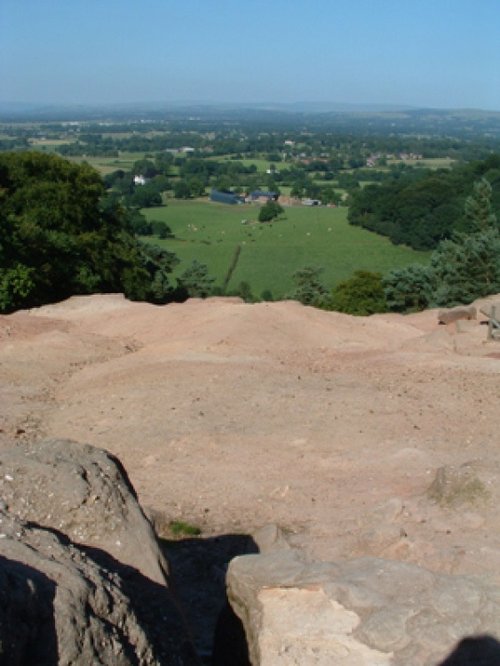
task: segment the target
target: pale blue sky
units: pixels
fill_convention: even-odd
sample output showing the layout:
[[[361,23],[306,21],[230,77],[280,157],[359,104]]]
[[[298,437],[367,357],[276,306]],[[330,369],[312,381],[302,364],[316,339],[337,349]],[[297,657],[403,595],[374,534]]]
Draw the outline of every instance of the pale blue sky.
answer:
[[[0,100],[45,103],[88,103],[178,101],[237,102],[275,102],[316,101],[346,103],[380,103],[440,107],[469,107],[500,110],[500,0],[255,0],[251,2],[231,0],[0,0]]]

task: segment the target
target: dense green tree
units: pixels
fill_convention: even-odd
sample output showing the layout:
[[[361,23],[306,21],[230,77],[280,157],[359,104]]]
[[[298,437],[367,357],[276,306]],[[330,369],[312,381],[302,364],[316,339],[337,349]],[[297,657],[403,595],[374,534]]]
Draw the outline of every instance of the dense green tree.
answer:
[[[307,266],[295,272],[292,277],[295,284],[295,289],[291,296],[292,299],[297,300],[306,305],[312,305],[318,307],[326,306],[328,298],[328,293],[326,288],[320,280],[320,276],[323,270],[322,268]]]
[[[115,191],[122,195],[128,195],[133,193],[135,187],[132,174],[130,172],[126,172],[122,170],[118,170],[104,177],[104,183],[107,188],[111,188]]]
[[[465,213],[471,233],[455,233],[452,239],[443,240],[432,254],[429,266],[421,266],[417,265],[391,272],[384,281],[386,299],[390,308],[398,311],[422,309],[430,305],[448,307],[463,303],[469,303],[478,298],[500,291],[500,233],[495,216],[490,209],[491,188],[488,182],[482,179],[474,184],[473,194],[465,201]]]
[[[0,268],[0,312],[7,312],[22,306],[34,288],[34,269],[18,263],[8,268]]]
[[[266,289],[261,292],[261,293],[260,297],[262,301],[268,302],[272,302],[274,299],[271,290],[267,289]]]
[[[173,238],[174,236],[171,229],[169,225],[162,221],[152,220],[151,223],[151,228],[152,234],[157,235],[159,239]]]
[[[171,171],[171,167],[173,163],[173,156],[167,152],[157,153],[154,159],[154,163],[158,174],[161,174],[168,177]]]
[[[139,210],[132,208],[126,210],[126,222],[128,227],[135,235],[144,236],[152,235],[153,233],[152,223],[148,221],[144,215]]]
[[[470,231],[483,231],[497,227],[497,218],[491,207],[492,187],[486,178],[483,177],[474,183],[472,195],[467,198],[465,204],[465,217]]]
[[[144,208],[160,206],[162,203],[162,197],[156,186],[151,182],[144,185],[136,185],[132,194],[128,195],[124,198],[124,203],[129,207],[139,208]]]
[[[160,193],[164,192],[171,189],[171,184],[169,180],[166,176],[162,174],[157,174],[149,183]]]
[[[270,176],[266,179],[265,189],[266,187],[267,191],[272,192],[278,196],[282,195],[281,194],[281,190],[276,179]]]
[[[335,191],[333,187],[327,186],[321,190],[321,196],[320,194],[321,201],[325,204],[331,204],[340,205],[342,201],[342,195],[338,192]]]
[[[171,264],[164,261],[156,262],[145,256],[144,250],[134,237],[127,215],[116,202],[104,198],[104,186],[98,173],[89,166],[71,163],[57,156],[38,152],[6,153],[0,155],[0,309],[4,311],[56,301],[74,294],[90,293],[94,291],[122,291],[130,298],[143,299],[152,297],[151,287],[156,271],[161,270],[166,275],[171,269]],[[170,287],[165,279],[161,296],[162,301],[168,300]]]
[[[200,178],[195,176],[188,179],[188,184],[190,192],[190,196],[197,197],[203,196],[205,193],[205,186],[203,180]]]
[[[300,181],[296,181],[292,186],[290,192],[290,196],[296,198],[302,198],[304,194],[304,184]]]
[[[355,272],[351,278],[338,284],[332,293],[330,305],[331,309],[342,312],[354,315],[370,315],[376,313],[388,311],[382,280],[382,274],[361,270]]]
[[[351,223],[387,236],[396,244],[403,243],[420,250],[436,248],[440,241],[451,238],[456,231],[473,232],[487,228],[495,217],[495,210],[500,204],[500,174],[496,174],[497,169],[496,155],[483,162],[461,165],[449,170],[430,171],[425,169],[393,173],[392,178],[377,185],[372,184],[351,195],[348,218]],[[485,177],[491,177],[493,186]],[[472,193],[466,198],[467,193]]]
[[[305,191],[305,196],[311,199],[320,199],[321,195],[321,187],[317,184],[311,181],[306,184]]]
[[[213,293],[214,278],[209,275],[208,268],[205,264],[200,263],[195,259],[191,264],[181,275],[178,279],[178,285],[180,289],[185,291],[186,297],[196,297],[205,298]]]
[[[145,158],[135,162],[132,168],[132,175],[143,175],[146,179],[150,179],[157,175],[159,172],[156,164],[151,160]]]
[[[281,205],[274,201],[269,201],[260,208],[258,219],[261,222],[267,222],[271,221],[280,215],[284,210]]]
[[[433,298],[434,286],[432,274],[428,267],[420,264],[414,264],[405,268],[393,270],[383,279],[383,283],[385,298],[389,309],[397,312],[416,311],[424,309],[432,302]]]
[[[145,299],[158,303],[164,303],[171,300],[182,300],[182,293],[179,299],[179,287],[173,289],[169,279],[170,274],[179,261],[175,254],[167,250],[156,245],[140,243],[141,251],[142,249],[141,260],[143,265],[151,279],[146,295]]]
[[[245,302],[251,303],[255,301],[255,298],[252,292],[251,287],[249,283],[245,281],[240,281],[237,291],[237,295],[241,297]]]
[[[455,236],[453,240],[443,241],[433,253],[429,269],[435,286],[432,301],[439,306],[451,306],[464,303],[469,303],[477,298],[500,292],[500,233],[494,227],[471,234]]]
[[[190,187],[188,182],[184,179],[180,179],[174,183],[174,197],[178,199],[189,199],[192,195]]]

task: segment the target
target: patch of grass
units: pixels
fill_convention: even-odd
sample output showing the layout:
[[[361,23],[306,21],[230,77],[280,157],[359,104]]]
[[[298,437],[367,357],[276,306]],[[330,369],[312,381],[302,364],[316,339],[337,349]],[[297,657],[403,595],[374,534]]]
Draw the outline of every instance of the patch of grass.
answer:
[[[430,253],[418,252],[404,246],[395,246],[386,238],[347,223],[347,208],[301,207],[285,208],[284,214],[271,223],[257,223],[259,206],[254,204],[233,206],[204,201],[178,201],[169,199],[166,207],[146,209],[142,211],[149,220],[161,220],[167,223],[175,235],[175,239],[155,240],[144,238],[176,253],[181,261],[174,275],[179,275],[195,259],[208,266],[209,272],[220,286],[228,272],[235,246],[241,245],[241,255],[228,286],[229,292],[243,281],[248,282],[256,295],[269,289],[275,299],[283,298],[294,289],[292,276],[295,271],[307,265],[323,267],[322,280],[329,288],[351,277],[355,269],[385,273],[392,269],[403,267],[415,262],[427,263]]]
[[[107,157],[98,156],[98,157],[87,156],[69,157],[66,159],[79,163],[86,162],[98,171],[102,175],[106,175],[119,169],[130,170],[136,161],[144,158],[144,153],[140,152],[124,152],[119,154],[119,156]]]
[[[220,156],[214,156],[207,159],[214,161],[222,162],[231,161],[229,162],[235,161],[241,163],[246,167],[253,165],[255,165],[258,173],[266,173],[272,163],[278,170],[286,167],[285,163],[279,162],[273,163],[266,159],[261,157],[255,158],[241,158],[232,159],[231,156],[224,155]]]
[[[169,522],[169,528],[171,532],[175,536],[198,536],[201,534],[201,530],[199,527],[195,526],[183,521],[177,520]]]
[[[428,168],[433,169],[446,168],[450,168],[454,164],[456,160],[446,157],[441,157],[437,158],[411,159],[390,159],[387,161],[388,165],[401,164],[405,164],[411,166],[416,166]]]
[[[453,508],[462,504],[474,504],[488,499],[490,494],[484,484],[467,465],[464,465],[457,469],[452,466],[439,468],[436,474],[436,477],[427,492],[428,497],[443,507],[449,507]]]

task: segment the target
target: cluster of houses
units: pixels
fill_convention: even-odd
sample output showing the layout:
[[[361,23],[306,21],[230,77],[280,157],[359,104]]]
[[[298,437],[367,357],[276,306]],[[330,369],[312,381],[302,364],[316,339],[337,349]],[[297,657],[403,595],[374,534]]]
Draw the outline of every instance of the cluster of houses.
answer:
[[[279,201],[285,205],[294,205],[301,204],[307,206],[321,206],[322,202],[317,199],[306,198],[301,200],[280,197],[278,193],[272,191],[256,190],[247,195],[238,194],[228,191],[212,189],[210,193],[210,200],[215,202],[234,205],[246,203],[266,203],[270,201]]]
[[[277,201],[279,196],[276,192],[260,190],[256,190],[247,195],[241,195],[228,191],[212,189],[210,193],[210,200],[215,202],[229,204],[239,204],[256,202],[259,203],[266,203],[269,201]]]
[[[173,155],[185,154],[191,154],[195,152],[195,148],[194,148],[190,146],[182,146],[178,148],[169,148],[165,149],[165,152],[167,152]]]
[[[370,168],[375,167],[380,159],[388,159],[411,160],[419,160],[423,159],[423,155],[418,153],[408,152],[403,152],[395,154],[388,154],[376,153],[369,156],[366,160],[366,166]]]

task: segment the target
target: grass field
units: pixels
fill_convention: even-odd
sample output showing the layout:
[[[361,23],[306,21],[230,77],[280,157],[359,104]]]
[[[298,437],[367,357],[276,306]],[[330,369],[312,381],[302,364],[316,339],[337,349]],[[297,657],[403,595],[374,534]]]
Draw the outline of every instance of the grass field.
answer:
[[[276,299],[283,297],[293,289],[292,274],[301,267],[308,265],[324,268],[323,282],[330,287],[349,277],[357,269],[385,272],[415,262],[427,262],[429,254],[412,250],[403,246],[394,246],[384,237],[347,224],[347,208],[288,207],[281,218],[270,224],[256,223],[259,207],[251,204],[232,206],[203,201],[187,202],[169,200],[168,206],[143,210],[147,218],[165,221],[176,235],[175,239],[154,242],[176,253],[181,261],[175,273],[180,273],[195,259],[207,265],[210,273],[221,285],[237,245],[241,246],[240,258],[228,288],[235,290],[241,281],[248,282],[256,296],[268,288]],[[241,224],[242,220],[248,220],[248,224]]]
[[[423,167],[433,169],[445,168],[449,168],[457,161],[447,157],[440,157],[438,158],[426,158],[417,160],[415,159],[408,159],[404,160],[400,159],[392,159],[387,161],[389,165],[401,164],[402,163],[411,166]]]
[[[48,147],[46,146],[53,147],[55,146],[66,145],[73,142],[65,139],[42,139],[34,138],[29,141],[33,147]]]
[[[144,152],[123,152],[117,157],[67,156],[66,159],[79,164],[85,162],[97,170],[102,176],[113,172],[119,169],[130,170],[136,161],[144,158]],[[55,152],[58,146],[72,142],[63,140],[32,140],[32,149],[44,152]]]
[[[144,158],[144,152],[123,152],[117,157],[85,157],[81,156],[67,158],[70,160],[79,163],[86,162],[98,171],[102,175],[106,175],[119,169],[126,170],[130,170],[136,161]]]
[[[244,158],[232,160],[230,156],[214,156],[214,157],[207,158],[213,161],[224,162],[238,162],[242,164],[246,167],[253,165],[257,168],[257,173],[266,173],[272,163],[268,160],[263,158]],[[280,168],[285,168],[284,163],[274,163],[277,170],[280,170]]]

